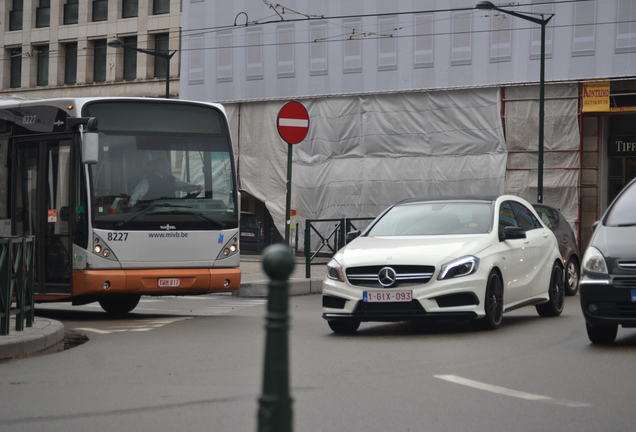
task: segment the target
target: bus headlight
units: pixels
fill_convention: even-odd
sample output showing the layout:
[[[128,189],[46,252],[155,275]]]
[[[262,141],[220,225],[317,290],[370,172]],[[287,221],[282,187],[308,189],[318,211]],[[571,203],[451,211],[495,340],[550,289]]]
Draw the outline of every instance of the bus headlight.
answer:
[[[225,244],[216,259],[222,259],[227,258],[234,255],[239,252],[238,235],[235,235]]]
[[[96,235],[94,235],[93,240],[93,247],[92,252],[102,258],[105,258],[112,261],[116,261],[117,259],[115,255],[112,250],[111,250],[103,239]]]

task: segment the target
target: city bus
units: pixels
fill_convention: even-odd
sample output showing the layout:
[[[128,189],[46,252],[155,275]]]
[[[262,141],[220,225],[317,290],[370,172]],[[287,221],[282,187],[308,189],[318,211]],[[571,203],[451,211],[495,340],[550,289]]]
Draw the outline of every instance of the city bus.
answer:
[[[239,225],[239,198],[233,154],[227,119],[223,107],[217,104],[177,100],[142,98],[94,98],[0,100],[0,228],[4,228],[0,235],[35,235],[34,298],[36,302],[69,301],[76,305],[98,302],[105,311],[116,314],[128,313],[137,306],[142,295],[185,295],[235,291],[240,288]]]

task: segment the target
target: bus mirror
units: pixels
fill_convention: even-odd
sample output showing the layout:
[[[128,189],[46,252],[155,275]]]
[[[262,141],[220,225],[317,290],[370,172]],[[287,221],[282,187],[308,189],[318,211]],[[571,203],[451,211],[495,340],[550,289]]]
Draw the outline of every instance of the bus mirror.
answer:
[[[82,159],[83,163],[88,164],[94,164],[98,162],[98,158],[99,148],[98,144],[99,142],[98,133],[94,132],[84,132],[82,135]]]

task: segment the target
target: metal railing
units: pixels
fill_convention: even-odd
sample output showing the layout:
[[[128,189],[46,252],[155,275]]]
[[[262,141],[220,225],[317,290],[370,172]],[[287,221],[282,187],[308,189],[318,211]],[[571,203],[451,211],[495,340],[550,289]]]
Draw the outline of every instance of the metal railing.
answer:
[[[33,287],[34,281],[34,250],[35,240],[34,236],[25,236],[21,237],[0,237],[0,335],[8,335],[10,327],[11,305],[15,299],[16,305],[15,330],[20,331],[24,330],[25,321],[27,327],[32,327],[34,319]]]
[[[340,219],[309,219],[305,221],[304,246],[305,268],[306,278],[311,278],[311,267],[312,261],[319,256],[330,256],[334,254],[347,243],[347,233],[353,230],[358,230],[357,226],[362,226],[361,222],[370,222],[375,218],[342,218]],[[318,237],[318,244],[314,250],[312,250],[311,241],[312,234]]]

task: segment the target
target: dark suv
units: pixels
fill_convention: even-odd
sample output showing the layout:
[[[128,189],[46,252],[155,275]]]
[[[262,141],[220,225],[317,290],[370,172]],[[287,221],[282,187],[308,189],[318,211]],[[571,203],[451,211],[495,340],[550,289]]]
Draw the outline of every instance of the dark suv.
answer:
[[[585,317],[588,336],[593,344],[612,344],[616,337],[618,325],[625,327],[636,327],[636,178],[622,190],[609,207],[600,221],[596,222],[594,232],[582,261],[582,275],[580,283],[580,297],[582,310]]]

